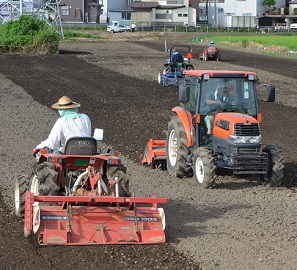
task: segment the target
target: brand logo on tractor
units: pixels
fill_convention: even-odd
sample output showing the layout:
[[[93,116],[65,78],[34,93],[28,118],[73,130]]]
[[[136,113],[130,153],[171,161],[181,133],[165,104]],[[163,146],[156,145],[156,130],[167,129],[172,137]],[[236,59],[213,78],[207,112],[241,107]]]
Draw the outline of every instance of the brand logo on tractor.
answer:
[[[87,141],[77,141],[76,144],[79,145],[89,145],[89,142]]]

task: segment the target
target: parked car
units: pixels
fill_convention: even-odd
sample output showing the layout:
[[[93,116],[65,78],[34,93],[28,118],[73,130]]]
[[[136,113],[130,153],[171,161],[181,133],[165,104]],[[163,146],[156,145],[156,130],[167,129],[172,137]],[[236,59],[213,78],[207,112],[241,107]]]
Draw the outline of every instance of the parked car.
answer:
[[[118,21],[112,21],[110,25],[107,26],[107,31],[112,33],[125,32],[130,32],[131,30],[131,26],[125,25],[120,25]]]

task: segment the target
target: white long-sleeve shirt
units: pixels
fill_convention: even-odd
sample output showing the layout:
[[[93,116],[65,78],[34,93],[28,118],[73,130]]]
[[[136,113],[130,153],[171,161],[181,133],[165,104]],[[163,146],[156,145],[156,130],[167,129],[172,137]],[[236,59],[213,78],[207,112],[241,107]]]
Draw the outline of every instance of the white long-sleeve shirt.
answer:
[[[54,150],[58,150],[64,153],[64,148],[67,140],[71,137],[82,136],[80,137],[91,136],[91,122],[89,118],[86,114],[80,114],[80,118],[70,119],[66,119],[65,117],[61,117],[57,120],[52,129],[47,139],[43,141],[35,147],[38,149],[45,148],[43,147],[48,147]]]

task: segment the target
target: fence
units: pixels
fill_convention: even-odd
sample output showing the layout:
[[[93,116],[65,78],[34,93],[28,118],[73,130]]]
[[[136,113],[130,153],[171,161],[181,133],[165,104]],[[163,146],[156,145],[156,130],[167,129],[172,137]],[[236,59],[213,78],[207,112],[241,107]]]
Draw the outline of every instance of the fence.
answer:
[[[155,32],[205,32],[210,33],[214,32],[247,33],[294,33],[296,34],[297,32],[291,29],[275,29],[275,27],[269,26],[265,26],[257,28],[247,27],[232,27],[234,28],[228,27],[223,28],[221,27],[215,27],[206,25],[198,26],[186,26],[182,24],[168,24],[148,25],[145,23],[142,24],[140,22],[136,27],[136,31],[141,31],[146,32],[144,31]],[[63,30],[79,29],[83,31],[86,30],[91,30],[106,31],[107,27],[106,23],[102,24],[94,23],[63,23]]]

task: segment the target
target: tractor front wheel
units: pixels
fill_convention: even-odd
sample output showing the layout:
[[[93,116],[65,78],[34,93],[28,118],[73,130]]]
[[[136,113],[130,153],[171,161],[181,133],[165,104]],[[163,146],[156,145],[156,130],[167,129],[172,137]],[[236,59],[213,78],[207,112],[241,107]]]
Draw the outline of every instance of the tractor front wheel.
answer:
[[[22,175],[16,180],[15,185],[15,214],[16,216],[21,218],[24,216],[25,208],[25,200],[26,192],[28,189],[30,179],[28,175]]]
[[[192,65],[188,65],[186,69],[189,70],[194,70],[194,66]]]
[[[182,178],[186,176],[192,175],[192,169],[187,163],[188,156],[190,155],[190,150],[188,149],[188,145],[186,133],[182,122],[179,117],[175,116],[171,120],[168,125],[168,130],[166,144],[166,159],[167,169],[170,175],[174,176],[178,178]]]
[[[268,154],[268,169],[267,174],[263,175],[262,179],[265,183],[271,187],[273,187],[280,186],[282,183],[282,179],[284,175],[283,168],[284,170],[283,157],[277,147],[276,147],[272,145],[267,145],[262,151]]]
[[[215,183],[216,174],[215,173],[215,164],[214,159],[211,154],[211,151],[203,147],[200,147],[196,149],[194,153],[193,164],[194,177],[196,181],[198,186],[203,188],[206,189],[213,187]]]

